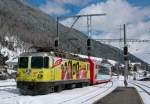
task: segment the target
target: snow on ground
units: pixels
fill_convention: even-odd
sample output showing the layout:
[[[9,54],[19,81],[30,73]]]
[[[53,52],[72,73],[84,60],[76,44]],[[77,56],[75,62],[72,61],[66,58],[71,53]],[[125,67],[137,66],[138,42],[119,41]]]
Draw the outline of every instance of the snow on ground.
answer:
[[[137,89],[138,93],[141,96],[141,98],[143,101],[144,104],[150,104],[150,95],[149,95],[140,88],[135,85],[131,84],[131,83],[134,83],[145,89],[145,90],[150,93],[150,81],[136,81],[136,80],[132,80],[133,78],[132,76],[130,76],[128,82],[131,82],[131,83],[129,83],[129,86],[134,87]],[[139,76],[138,74],[136,75],[137,80],[143,79],[144,77],[143,76]],[[140,84],[142,84],[141,86]],[[144,87],[143,85],[145,85]],[[147,87],[146,87],[147,86]]]
[[[86,104],[90,104],[99,99],[100,98],[101,98],[113,91],[117,86],[123,86],[123,82],[124,78],[121,76],[119,76],[119,78],[116,76],[114,76],[112,82],[102,84],[91,86],[80,88],[78,88],[70,90],[65,90],[61,92],[57,93],[52,93],[45,95],[31,96],[25,95],[27,96],[21,95],[20,96],[18,89],[16,88],[16,84],[15,80],[10,80],[0,81],[0,104],[78,104],[82,103]],[[144,104],[150,104],[146,102],[150,101],[149,100],[148,96],[146,99],[145,96],[146,94],[140,91],[141,90],[137,88],[137,89],[142,97],[146,103]],[[145,83],[143,84],[150,85],[150,82],[142,82]],[[140,83],[142,83],[141,81]]]
[[[12,85],[16,86],[16,83],[14,79],[10,79],[6,80],[0,80],[0,89],[4,87],[2,86],[12,86]]]
[[[104,92],[102,91],[105,90],[111,85],[107,84],[109,85],[103,84],[100,85],[92,86],[81,88],[79,88],[71,90],[66,90],[59,93],[54,93],[45,95],[33,96],[26,96],[20,95],[18,91],[15,86],[8,87],[10,86],[5,87],[0,87],[0,98],[1,104],[57,104],[62,103],[66,104],[67,102],[67,100],[77,98],[79,96],[86,96],[87,93],[89,96],[90,97],[95,94],[89,95],[89,93],[93,93],[91,92],[98,90],[97,93],[99,93]],[[7,85],[7,81],[6,84],[5,82],[1,82],[1,85],[2,86]],[[83,102],[84,98],[83,98],[81,99],[79,99],[78,101],[79,103],[82,99]],[[72,103],[76,104],[78,103],[74,102]],[[104,88],[102,87],[105,86]],[[102,90],[100,89],[104,89],[103,90]],[[2,84],[3,83],[4,83],[3,85]],[[69,101],[68,103],[70,103]]]
[[[101,84],[93,86],[90,86],[82,88],[78,88],[70,90],[65,90],[59,93],[53,93],[45,95],[32,96],[28,96],[20,95],[18,90],[15,85],[15,81],[13,80],[0,81],[0,100],[1,104],[58,104],[62,103],[67,104],[77,104],[83,102],[84,100],[91,99],[91,97],[97,95],[97,99],[95,98],[91,100],[88,101],[88,103],[92,103],[92,102],[109,93],[117,87],[117,83],[114,78],[112,86],[112,82]],[[66,101],[69,100],[71,101]],[[12,85],[14,86],[11,86]]]
[[[150,87],[150,81],[137,81],[137,82]]]
[[[143,92],[143,90],[142,90],[138,87],[134,86],[137,90],[141,97],[141,99],[142,99],[144,104],[150,104],[150,96]]]
[[[149,95],[143,91],[143,90],[138,87],[134,85],[131,84],[129,85],[136,88],[138,92],[141,97],[141,99],[142,99],[144,104],[150,104],[150,95]],[[134,81],[134,83],[135,83],[139,84],[137,83],[145,85],[149,87],[150,87],[150,81]],[[144,87],[146,86],[140,86],[143,88],[150,93],[150,88]]]

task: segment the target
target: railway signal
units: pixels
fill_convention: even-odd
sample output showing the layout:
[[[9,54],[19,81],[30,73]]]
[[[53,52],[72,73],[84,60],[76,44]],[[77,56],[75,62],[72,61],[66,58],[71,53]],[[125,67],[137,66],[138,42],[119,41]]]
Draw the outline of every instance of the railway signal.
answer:
[[[90,47],[91,45],[91,40],[89,39],[87,39],[87,46]]]
[[[127,70],[128,72],[128,49],[126,41],[126,25],[124,23],[124,60],[125,64],[124,75],[124,84],[126,88],[128,84],[127,82],[128,74]]]
[[[56,51],[58,48],[58,43],[59,45],[58,40],[57,38],[55,41],[55,45]]]
[[[127,61],[128,59],[128,47],[126,45],[124,48],[124,60]]]
[[[87,50],[90,51],[91,49],[91,39],[87,39]]]
[[[90,56],[91,44],[91,39],[87,39],[87,52],[88,56]]]

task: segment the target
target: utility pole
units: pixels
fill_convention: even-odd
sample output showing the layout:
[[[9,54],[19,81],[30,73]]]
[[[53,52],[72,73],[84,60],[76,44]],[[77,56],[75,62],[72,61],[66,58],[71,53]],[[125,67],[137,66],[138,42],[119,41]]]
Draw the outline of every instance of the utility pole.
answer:
[[[127,82],[128,72],[128,48],[126,40],[126,26],[125,23],[123,27],[124,29],[124,60],[125,64],[124,77],[124,84],[126,88],[128,84]]]
[[[56,37],[54,45],[55,45],[55,49],[58,50],[59,46],[59,17],[57,17],[57,34],[56,32],[57,37]]]
[[[122,42],[121,41],[122,29],[123,29],[121,24],[119,28],[120,32],[119,43],[119,47],[120,51],[119,49],[118,52],[118,56],[119,56],[118,60],[119,64],[117,67],[118,78],[119,80],[119,76],[120,72],[119,74],[120,67],[118,66],[120,66],[121,56],[122,52],[120,50],[121,50]]]
[[[92,27],[91,29],[92,25],[92,21],[91,23],[92,19],[91,21],[91,16],[87,16],[87,30],[88,34],[87,47],[87,53],[89,57],[91,54],[91,41],[90,36],[91,38]]]

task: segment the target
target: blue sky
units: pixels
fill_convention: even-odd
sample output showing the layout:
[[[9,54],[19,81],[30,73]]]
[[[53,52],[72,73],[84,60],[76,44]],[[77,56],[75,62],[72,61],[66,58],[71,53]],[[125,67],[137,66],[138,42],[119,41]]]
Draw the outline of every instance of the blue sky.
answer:
[[[143,6],[150,6],[150,0],[127,0],[128,2],[134,5]],[[49,0],[28,0],[26,1],[31,4],[37,6],[41,6],[39,5],[44,4],[47,3],[45,2]],[[91,2],[93,3],[100,2],[104,2],[107,0],[92,0]]]
[[[128,2],[134,5],[143,7],[146,6],[150,6],[150,0],[128,0]]]
[[[85,1],[86,2],[85,5],[73,5],[70,3],[65,3],[63,4],[63,8],[67,9],[71,12],[69,12],[62,14],[61,15],[74,15],[80,11],[82,9],[88,6],[89,5],[93,4],[100,3],[108,1],[109,0],[79,0],[81,1]],[[130,3],[132,5],[141,7],[150,6],[150,0],[127,0],[129,4]],[[39,7],[43,5],[46,5],[48,1],[49,2],[54,2],[57,0],[26,0],[28,3],[34,6]],[[53,14],[48,13],[50,14],[48,15],[57,16],[57,15],[60,16],[59,14],[56,13],[56,14],[51,13]]]

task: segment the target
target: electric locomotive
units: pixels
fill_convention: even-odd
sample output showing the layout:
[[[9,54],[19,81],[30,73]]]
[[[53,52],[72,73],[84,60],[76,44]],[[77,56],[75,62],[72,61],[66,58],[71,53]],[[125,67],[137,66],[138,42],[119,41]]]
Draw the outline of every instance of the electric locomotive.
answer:
[[[16,81],[17,79],[17,86],[20,90],[21,93],[26,94],[24,93],[34,94],[38,94],[38,93],[42,94],[50,92],[59,91],[66,88],[81,87],[85,85],[89,85],[90,83],[90,64],[85,60],[87,59],[76,58],[78,57],[74,58],[69,54],[61,54],[53,52],[39,52],[37,53],[22,53],[24,54],[20,55],[19,60],[17,76]]]
[[[109,65],[102,65],[101,62],[96,60],[91,57],[88,57],[84,58],[77,55],[74,55],[70,53],[46,52],[29,52],[21,54],[18,60],[18,68],[16,80],[17,82],[17,86],[22,94],[32,94],[30,95],[45,94],[51,92],[58,92],[64,89],[71,89],[77,87],[81,87],[89,85],[97,84],[107,82],[111,80],[111,66]]]

